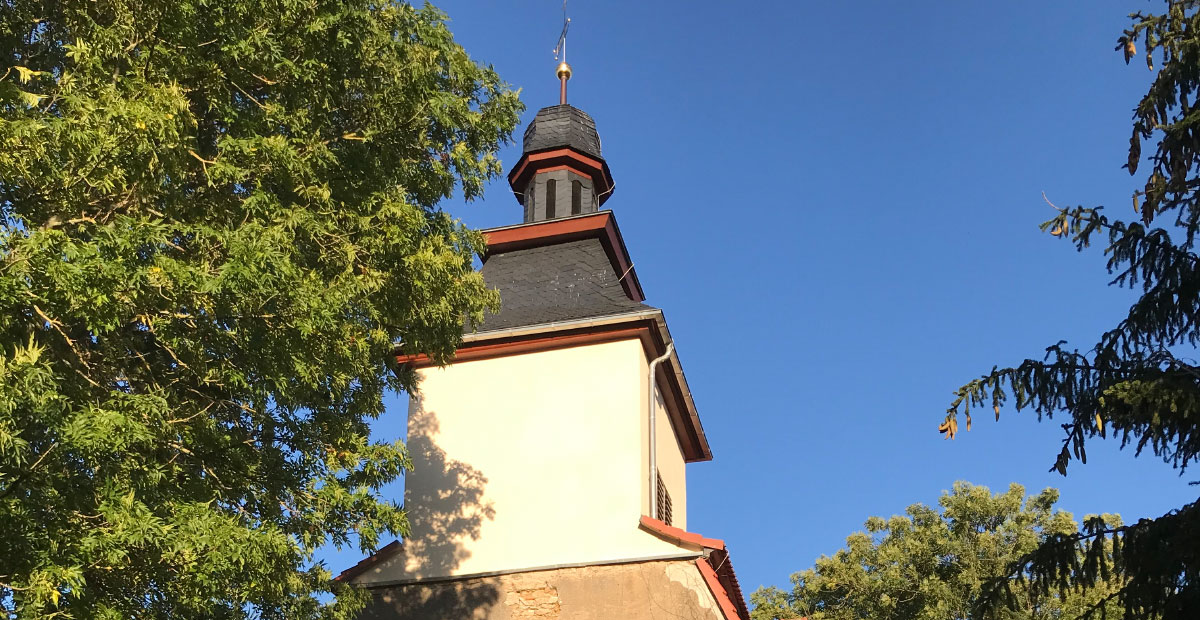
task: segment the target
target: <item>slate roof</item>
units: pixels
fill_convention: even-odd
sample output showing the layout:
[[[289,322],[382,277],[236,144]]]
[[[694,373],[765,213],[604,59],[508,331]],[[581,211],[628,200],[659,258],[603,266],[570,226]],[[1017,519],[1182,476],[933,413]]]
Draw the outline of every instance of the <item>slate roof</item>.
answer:
[[[601,158],[601,144],[593,119],[583,111],[568,104],[563,104],[540,109],[525,131],[523,141],[523,151],[527,153],[562,147],[570,147],[597,158]]]
[[[488,285],[499,290],[501,297],[500,313],[486,316],[482,325],[476,326],[479,332],[485,332],[564,321],[631,313],[656,308],[631,300],[626,294],[618,280],[623,274],[615,273],[612,263],[599,239],[591,238],[531,248],[490,255],[482,267],[482,274]]]

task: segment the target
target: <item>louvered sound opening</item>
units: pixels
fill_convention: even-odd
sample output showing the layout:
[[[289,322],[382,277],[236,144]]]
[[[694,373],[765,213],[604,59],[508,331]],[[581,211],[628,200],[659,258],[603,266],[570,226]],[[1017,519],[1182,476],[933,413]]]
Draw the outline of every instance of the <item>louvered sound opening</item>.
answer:
[[[672,506],[671,499],[660,473],[656,471],[656,485],[657,489],[656,496],[656,511],[657,519],[668,525],[672,525]]]

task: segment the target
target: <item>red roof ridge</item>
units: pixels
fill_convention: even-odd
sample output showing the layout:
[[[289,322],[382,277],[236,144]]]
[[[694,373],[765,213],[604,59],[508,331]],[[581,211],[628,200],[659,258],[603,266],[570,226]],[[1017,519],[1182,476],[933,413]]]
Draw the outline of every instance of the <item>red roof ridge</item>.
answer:
[[[731,599],[729,594],[721,583],[718,575],[708,561],[703,558],[698,558],[695,563],[713,595],[726,620],[742,620],[735,605]]]
[[[358,562],[353,566],[342,571],[335,579],[335,581],[344,582],[348,582],[352,580],[368,570],[374,564],[394,554],[402,549],[402,543],[398,540],[393,540],[392,542],[379,549],[374,553]]]
[[[729,554],[727,550],[714,550],[703,560],[714,570],[720,583],[736,607],[737,617],[741,620],[750,620],[749,610],[745,602],[745,598],[733,568]]]
[[[665,539],[676,544],[684,544],[719,550],[725,550],[725,542],[719,539],[706,538],[699,534],[688,532],[682,529],[671,526],[659,520],[643,515],[640,520],[640,526]]]
[[[713,594],[726,620],[750,620],[749,611],[742,591],[732,567],[728,551],[723,540],[710,538],[669,525],[659,520],[643,515],[639,523],[641,527],[662,538],[677,545],[700,547],[708,550],[705,556],[697,559],[697,566]]]

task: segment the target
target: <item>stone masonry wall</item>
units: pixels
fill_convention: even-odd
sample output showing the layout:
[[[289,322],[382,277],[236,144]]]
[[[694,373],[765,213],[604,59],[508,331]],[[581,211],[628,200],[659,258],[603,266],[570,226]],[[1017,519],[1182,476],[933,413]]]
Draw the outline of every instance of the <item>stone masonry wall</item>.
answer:
[[[722,620],[722,615],[694,561],[684,559],[558,569],[426,584],[418,583],[376,588],[372,602],[362,616],[363,620],[607,620],[617,618],[636,620]]]

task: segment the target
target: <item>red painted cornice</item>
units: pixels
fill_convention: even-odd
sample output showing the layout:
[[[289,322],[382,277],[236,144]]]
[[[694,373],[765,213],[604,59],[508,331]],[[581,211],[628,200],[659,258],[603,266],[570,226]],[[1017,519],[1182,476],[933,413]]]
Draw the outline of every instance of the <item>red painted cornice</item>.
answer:
[[[607,164],[604,160],[587,155],[568,147],[545,151],[523,154],[508,175],[509,182],[519,201],[523,204],[524,198],[522,191],[527,185],[531,177],[539,172],[566,167],[581,175],[592,178],[595,194],[602,205],[611,194],[614,187],[612,176]]]
[[[641,340],[647,355],[657,350],[654,342],[652,326],[646,321],[621,325],[592,327],[553,333],[501,338],[464,343],[456,350],[452,363],[482,360],[533,352],[540,352],[586,345],[633,339]],[[396,362],[418,368],[427,368],[435,365],[427,355],[397,355]]]
[[[717,550],[725,550],[725,544],[722,540],[707,538],[699,534],[686,531],[666,524],[660,520],[644,515],[640,519],[640,526],[675,544],[682,544]]]

